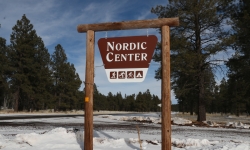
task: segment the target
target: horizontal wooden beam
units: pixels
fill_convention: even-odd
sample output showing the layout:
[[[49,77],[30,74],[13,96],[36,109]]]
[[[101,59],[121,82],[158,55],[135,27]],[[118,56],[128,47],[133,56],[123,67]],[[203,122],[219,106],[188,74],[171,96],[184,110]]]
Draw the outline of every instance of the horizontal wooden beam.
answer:
[[[179,26],[179,19],[178,17],[176,18],[165,18],[146,20],[140,20],[130,21],[116,22],[112,22],[93,24],[82,24],[77,26],[77,31],[80,33],[86,32],[89,30],[97,31],[101,31],[120,30],[125,30],[134,29],[153,28],[161,28],[161,27],[166,25],[171,27],[174,26]]]

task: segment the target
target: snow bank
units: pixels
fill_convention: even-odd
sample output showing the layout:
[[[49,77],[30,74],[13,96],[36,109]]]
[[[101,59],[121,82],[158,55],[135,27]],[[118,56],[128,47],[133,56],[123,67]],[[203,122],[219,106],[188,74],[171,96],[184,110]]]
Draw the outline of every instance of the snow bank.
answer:
[[[153,123],[157,123],[155,124],[161,123],[161,119],[160,118],[152,117],[136,116],[120,116],[104,115],[99,115],[98,117],[102,118],[106,118],[114,120],[123,121],[133,121],[144,122]]]
[[[159,124],[161,123],[161,118],[153,117],[136,116],[120,116],[104,115],[100,115],[97,117],[110,119],[114,120],[125,121],[132,121],[145,122]],[[180,125],[191,124],[192,122],[192,121],[185,119],[177,117],[173,117],[175,118],[171,118],[171,121],[174,121],[172,122],[179,125],[182,124]]]
[[[132,121],[145,122],[159,124],[161,123],[161,118],[153,117],[136,116],[120,116],[104,115],[100,115],[97,117],[110,119],[114,120],[125,121]],[[187,124],[191,124],[192,122],[192,121],[185,119],[177,117],[173,117],[172,119],[171,117],[171,122],[172,120],[174,124],[183,125]]]
[[[204,121],[202,122],[212,127],[219,127],[220,125],[215,122],[211,121]]]
[[[60,127],[43,134],[29,133],[31,134],[20,134],[16,135],[16,140],[18,143],[22,143],[21,145],[25,144],[26,146],[27,144],[31,147],[41,150],[48,149],[73,149],[71,150],[79,149],[80,147],[80,146],[77,142],[76,138],[75,133],[67,131],[65,128],[62,128]]]
[[[34,133],[24,134],[20,134],[16,135],[14,139],[9,139],[2,135],[0,135],[0,150],[13,150],[17,149],[28,150],[84,150],[83,137],[84,132],[80,131],[75,132],[73,129],[67,129],[59,127],[61,128],[56,128],[51,131],[40,134]],[[210,141],[206,139],[197,139],[187,138],[183,137],[183,139],[172,138],[172,150],[179,150],[183,149],[198,150],[204,149],[209,150],[249,150],[250,146],[249,147],[250,142],[238,141],[234,141],[232,140],[228,142],[222,141]],[[139,142],[138,138],[115,138],[97,137],[93,137],[94,150],[117,150],[115,149],[124,150],[139,150],[140,148]],[[148,139],[148,137],[144,135],[142,141],[142,149],[148,149],[161,150],[161,142],[156,140]]]
[[[95,147],[99,148],[106,147],[114,148],[118,149],[124,147],[126,145],[126,141],[123,139],[114,139],[98,138],[93,138],[93,143],[95,143]]]
[[[17,134],[14,140],[10,140],[3,138],[3,135],[0,139],[0,149],[7,150],[19,149],[30,150],[45,150],[43,149],[50,150],[62,150],[60,149],[69,150],[81,150],[81,146],[77,141],[75,133],[67,131],[65,128],[57,128],[55,129],[50,131],[43,134],[32,133],[26,134]]]
[[[174,124],[183,125],[187,124],[191,124],[192,122],[192,121],[185,119],[177,117],[173,117],[175,118],[171,118],[171,122],[172,120]]]
[[[197,147],[202,147],[204,146],[218,144],[219,142],[220,141],[215,141],[211,142],[206,139],[201,139],[203,140],[197,139],[189,139],[191,138],[185,139],[176,139],[172,138],[172,143],[174,147],[181,148]]]
[[[250,125],[244,124],[240,122],[229,122],[225,125],[228,127],[230,127],[239,128],[250,129]]]
[[[100,115],[97,117],[101,118],[105,118],[113,120],[122,121],[133,121],[149,123],[161,124],[161,118],[155,117],[136,116],[120,116],[104,115]],[[173,117],[172,119],[171,117],[171,121],[175,124],[179,125],[183,125],[192,124],[192,122],[193,121],[182,118],[177,117]],[[250,125],[244,124],[240,122],[228,122],[225,126],[238,128],[250,129]],[[212,127],[220,127],[220,124],[215,123],[217,122],[209,121],[204,121],[202,122]],[[195,125],[192,126],[195,127]]]

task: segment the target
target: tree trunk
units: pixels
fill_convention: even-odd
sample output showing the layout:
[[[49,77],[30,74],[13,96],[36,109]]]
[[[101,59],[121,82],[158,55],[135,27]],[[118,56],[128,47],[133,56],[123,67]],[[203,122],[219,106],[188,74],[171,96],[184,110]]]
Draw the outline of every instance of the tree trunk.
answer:
[[[237,101],[236,106],[236,116],[239,117],[240,115],[239,109],[239,105]]]
[[[5,110],[7,107],[8,100],[7,99],[5,95],[4,96],[4,103],[3,106]]]
[[[193,103],[194,100],[192,98],[190,105],[190,115],[193,115],[193,109],[194,101]]]
[[[198,116],[197,121],[206,121],[206,112],[205,105],[204,90],[204,74],[202,73],[200,73],[199,78],[199,98],[198,103],[199,101],[198,106]]]
[[[14,111],[17,112],[18,112],[19,100],[19,96],[20,90],[19,85],[15,93],[14,94],[14,102],[15,100]]]
[[[61,92],[59,95],[58,108],[61,109],[60,106],[61,108]]]
[[[195,47],[197,54],[198,58],[197,56],[198,62],[198,66],[197,66],[199,71],[198,74],[198,87],[199,91],[198,98],[198,114],[197,121],[205,121],[206,119],[205,101],[204,96],[204,63],[202,57],[203,57],[201,43],[201,36],[200,38],[201,32],[199,19],[200,17],[197,13],[195,16],[195,35],[196,39],[195,41],[196,47]]]

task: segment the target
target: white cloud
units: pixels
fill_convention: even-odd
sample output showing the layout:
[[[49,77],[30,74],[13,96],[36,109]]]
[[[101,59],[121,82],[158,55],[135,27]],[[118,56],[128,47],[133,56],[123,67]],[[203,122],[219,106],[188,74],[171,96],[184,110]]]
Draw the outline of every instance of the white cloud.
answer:
[[[44,1],[22,0],[23,1],[15,0],[10,1],[0,1],[0,7],[1,11],[0,18],[0,22],[2,26],[0,29],[0,36],[5,38],[8,42],[12,31],[12,27],[16,24],[16,21],[21,19],[21,18],[24,13],[34,26],[37,33],[43,40],[50,53],[54,52],[54,48],[57,44],[61,44],[67,55],[69,62],[73,63],[77,71],[80,76],[81,80],[85,81],[85,66],[86,62],[85,58],[86,50],[86,33],[77,33],[77,25],[81,24],[85,24],[109,22],[115,22],[132,20],[157,18],[157,16],[150,13],[151,8],[158,4],[166,4],[165,0],[151,1],[151,0],[140,2],[142,1],[133,1],[125,0],[119,1],[115,0],[95,1],[88,0],[84,1],[77,0],[75,1],[60,1],[56,0]],[[161,97],[161,90],[160,86],[161,82],[154,79],[154,70],[159,66],[155,65],[151,65],[149,69],[148,74],[144,82],[140,83],[126,83],[120,84],[109,83],[104,70],[104,67],[95,67],[95,83],[97,84],[99,92],[106,94],[110,91],[113,93],[121,92],[123,95],[127,94],[136,94],[140,91],[145,92],[148,88],[151,93]],[[107,31],[108,37],[132,36],[139,35],[147,35],[147,29],[139,29],[141,30]],[[95,66],[99,66],[103,64],[99,52],[98,46],[95,43]],[[155,34],[160,41],[160,35],[156,29],[148,29],[148,34]],[[96,32],[96,42],[97,44],[98,39],[105,36],[106,32]]]

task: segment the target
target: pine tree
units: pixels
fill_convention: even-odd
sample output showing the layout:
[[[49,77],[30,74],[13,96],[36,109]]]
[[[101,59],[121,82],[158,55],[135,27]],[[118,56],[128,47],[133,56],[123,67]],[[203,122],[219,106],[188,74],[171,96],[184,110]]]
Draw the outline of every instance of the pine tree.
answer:
[[[206,120],[206,104],[205,83],[205,79],[206,73],[211,67],[215,67],[217,61],[212,60],[212,56],[216,55],[218,52],[226,50],[226,46],[232,41],[228,36],[228,32],[223,29],[223,24],[228,17],[226,12],[228,4],[225,0],[209,0],[211,1],[203,0],[169,0],[169,4],[166,6],[158,6],[152,9],[152,12],[156,14],[160,18],[180,17],[180,26],[175,28],[171,29],[171,50],[172,76],[175,80],[179,80],[178,73],[182,73],[189,78],[192,82],[194,90],[197,90],[195,97],[197,97],[198,111],[198,115],[197,120],[202,121]],[[161,61],[160,46],[159,49],[156,53],[154,57],[154,61]],[[160,79],[161,67],[156,72],[156,78]]]
[[[153,107],[152,101],[153,103],[152,98],[152,96],[149,89],[148,89],[144,92],[143,93],[143,102],[145,105],[145,110],[143,111],[148,112],[152,109],[150,108]]]
[[[118,111],[122,111],[123,109],[123,98],[121,92],[117,92],[116,97],[115,95],[115,99],[117,103],[117,109]]]
[[[161,104],[161,102],[158,96],[153,94],[152,97],[153,105],[152,103],[151,111],[158,112],[160,112],[160,107],[157,105]]]
[[[5,39],[0,37],[0,86],[1,86],[0,88],[3,88],[3,85],[5,81],[4,77],[4,73],[6,69],[6,66],[5,65],[7,60],[6,51],[7,47],[6,45],[6,41]]]
[[[67,69],[66,67],[65,72],[64,85],[65,89],[63,94],[66,96],[65,100],[66,108],[71,109],[75,108],[76,106],[78,97],[77,96],[78,89],[79,89],[82,82],[79,76],[77,72],[76,74],[76,70],[73,64],[67,63]]]
[[[107,100],[109,105],[108,106],[108,110],[114,110],[118,107],[117,106],[115,99],[115,95],[113,95],[110,91],[107,96]]]
[[[77,100],[75,109],[78,110],[84,110],[85,104],[84,99],[83,101],[83,97],[85,97],[85,95],[84,91],[79,91],[78,89],[77,94]]]
[[[53,54],[52,55],[52,65],[53,79],[54,89],[53,87],[54,96],[54,100],[53,102],[55,110],[60,109],[61,105],[63,90],[63,81],[64,71],[67,61],[67,57],[64,50],[60,44],[58,44],[55,48],[55,50]]]
[[[53,81],[54,89],[53,87],[54,99],[54,108],[57,109],[63,110],[75,108],[78,100],[78,90],[82,82],[79,77],[79,76],[76,72],[74,65],[67,62],[67,57],[63,48],[59,43],[55,48],[55,50],[52,56],[52,63]]]
[[[8,75],[9,61],[7,57],[8,47],[6,45],[6,41],[5,39],[0,37],[0,106],[3,106],[5,108],[7,107],[8,95],[9,90],[8,79]]]
[[[144,93],[140,92],[136,95],[135,104],[135,110],[139,112],[143,112],[146,111],[147,106],[146,105],[144,102],[144,99],[143,94]]]
[[[218,95],[216,99],[217,101],[218,108],[217,112],[227,113],[231,112],[232,105],[230,101],[229,89],[228,84],[228,83],[225,78],[223,78],[220,83],[218,90]]]
[[[93,105],[93,109],[98,111],[103,110],[107,110],[108,104],[106,98],[106,96],[99,92],[97,88],[96,84],[94,84],[94,94]]]
[[[250,69],[250,54],[249,50],[250,42],[250,28],[249,24],[250,18],[250,2],[246,0],[242,0],[240,1],[235,1],[235,2],[231,10],[232,10],[230,14],[231,14],[232,25],[235,32],[234,36],[235,36],[236,41],[234,45],[233,46],[234,51],[235,49],[235,53],[233,57],[229,59],[229,61],[227,64],[228,68],[229,66],[229,71],[228,75],[229,79],[228,81],[229,87],[229,94],[233,97],[230,97],[232,103],[233,113],[236,113],[237,116],[241,112],[245,112],[249,113],[250,105],[250,99],[249,101],[250,95],[250,85],[249,87],[250,81],[249,77]]]
[[[32,73],[33,76],[30,77],[31,84],[33,88],[33,93],[34,91],[31,101],[32,107],[37,110],[40,109],[46,109],[51,108],[51,103],[52,93],[51,95],[52,87],[52,83],[53,85],[52,79],[51,77],[52,73],[50,69],[51,62],[50,55],[45,47],[43,42],[41,38],[39,37],[37,41],[36,53],[34,57],[34,69]]]
[[[32,108],[32,105],[33,101],[36,96],[34,89],[32,85],[32,82],[36,75],[37,70],[36,68],[37,64],[35,61],[35,57],[37,54],[37,48],[41,41],[41,39],[37,36],[36,32],[33,28],[33,24],[30,24],[30,20],[24,15],[23,15],[21,20],[18,20],[16,25],[12,28],[13,31],[11,35],[10,42],[11,42],[10,47],[11,49],[8,55],[10,59],[11,63],[10,67],[12,71],[12,73],[10,77],[11,83],[11,89],[13,90],[14,94],[14,101],[15,105],[14,107],[15,111]]]
[[[129,95],[125,96],[125,100],[123,101],[125,101],[124,105],[125,109],[125,111],[135,111],[135,94],[131,94],[133,95]]]

